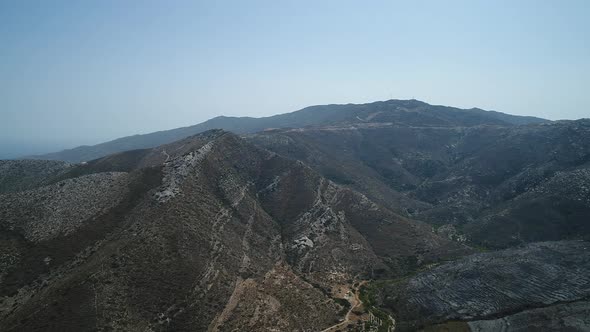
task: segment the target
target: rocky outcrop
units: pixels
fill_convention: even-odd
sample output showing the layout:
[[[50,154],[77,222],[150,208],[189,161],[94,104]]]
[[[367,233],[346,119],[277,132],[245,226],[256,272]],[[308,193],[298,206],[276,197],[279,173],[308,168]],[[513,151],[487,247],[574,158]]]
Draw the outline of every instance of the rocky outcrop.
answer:
[[[163,174],[164,172],[163,184],[161,189],[155,193],[156,199],[160,202],[165,202],[181,193],[180,185],[191,172],[196,172],[195,168],[206,156],[211,150],[213,142],[208,142],[196,151],[189,152],[188,154],[169,160],[169,155],[164,163]]]

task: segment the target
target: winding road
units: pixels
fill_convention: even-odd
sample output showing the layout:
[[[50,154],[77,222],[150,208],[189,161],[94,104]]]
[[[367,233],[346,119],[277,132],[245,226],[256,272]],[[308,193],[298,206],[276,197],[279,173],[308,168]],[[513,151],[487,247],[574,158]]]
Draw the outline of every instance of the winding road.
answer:
[[[351,323],[351,315],[353,311],[362,305],[362,302],[359,297],[360,288],[367,282],[363,280],[354,290],[354,296],[348,300],[351,306],[348,312],[347,312],[343,321],[339,323],[325,329],[320,332],[334,332],[341,328],[345,327]]]

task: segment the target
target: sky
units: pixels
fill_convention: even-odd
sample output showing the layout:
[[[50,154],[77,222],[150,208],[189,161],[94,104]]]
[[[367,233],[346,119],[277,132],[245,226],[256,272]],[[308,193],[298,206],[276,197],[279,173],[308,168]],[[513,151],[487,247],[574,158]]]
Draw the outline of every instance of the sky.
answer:
[[[59,150],[85,144],[94,144],[124,136],[191,125],[219,115],[257,117],[289,112],[311,105],[341,103],[360,103],[391,99],[418,99],[429,103],[468,108],[475,107],[521,115],[533,115],[551,119],[575,119],[590,116],[590,1],[467,0],[423,1],[286,1],[131,1],[59,1],[0,1],[0,158]]]

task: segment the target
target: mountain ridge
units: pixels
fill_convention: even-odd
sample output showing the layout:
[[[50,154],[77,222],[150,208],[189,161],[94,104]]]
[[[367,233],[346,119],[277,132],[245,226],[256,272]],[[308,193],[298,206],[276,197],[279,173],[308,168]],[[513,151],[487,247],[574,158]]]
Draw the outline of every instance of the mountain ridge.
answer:
[[[89,161],[113,153],[136,149],[149,148],[168,143],[211,129],[223,129],[239,134],[258,132],[265,129],[330,125],[348,123],[362,123],[368,120],[381,122],[388,120],[392,120],[402,124],[423,121],[448,125],[461,125],[486,124],[510,125],[549,122],[549,120],[533,117],[516,116],[494,111],[486,111],[474,108],[468,110],[438,105],[432,105],[416,100],[390,100],[361,104],[334,104],[310,106],[297,111],[260,118],[219,116],[195,125],[150,133],[133,135],[90,146],[80,146],[75,148],[47,154],[24,157],[30,159],[59,160],[73,162]],[[471,118],[463,123],[454,123],[465,117]],[[389,113],[393,116],[387,119],[383,113]]]
[[[212,130],[151,149],[122,152],[48,173],[46,182],[32,177],[13,191],[0,194],[0,264],[0,329],[4,331],[113,329],[118,330],[204,330],[220,331],[241,330],[264,331],[274,328],[289,331],[307,331],[332,326],[347,308],[333,296],[332,287],[362,278],[401,276],[419,267],[472,252],[470,248],[435,234],[429,225],[403,217],[373,202],[363,194],[333,183],[303,163],[258,147],[230,132]],[[34,168],[37,164],[24,160],[11,162]]]
[[[583,320],[589,304],[577,300],[590,294],[587,281],[590,199],[590,120],[564,121],[524,125],[507,125],[495,119],[479,125],[470,115],[453,122],[453,111],[444,118],[432,118],[417,108],[384,114],[374,109],[354,121],[359,113],[345,111],[342,122],[320,126],[275,129],[240,135],[217,128],[156,147],[124,151],[81,163],[32,160],[0,161],[0,329],[9,331],[48,330],[111,330],[286,331],[333,331],[343,328],[364,331],[399,329],[414,331],[415,327],[491,331],[509,321],[525,328],[534,326],[538,320],[559,330],[567,316],[582,320],[574,324],[584,330],[590,323]],[[487,285],[494,281],[498,291],[477,297],[462,285]],[[471,300],[481,301],[482,314],[464,314]],[[546,297],[544,291],[556,292],[549,306],[539,306],[535,299]],[[520,286],[527,280],[542,280],[542,289]],[[432,289],[441,290],[440,301],[429,306]],[[551,271],[566,271],[571,283],[557,284],[560,274]],[[454,283],[449,294],[440,285],[447,281]],[[462,298],[463,308],[455,307],[455,298]],[[517,296],[504,298],[503,288]],[[515,253],[522,253],[522,259],[513,260]],[[521,280],[513,285],[502,280]],[[528,252],[537,252],[533,262]]]
[[[441,233],[486,248],[504,248],[528,242],[564,239],[590,239],[590,229],[586,221],[590,208],[590,120],[558,121],[545,124],[520,126],[428,127],[417,127],[390,125],[374,126],[355,125],[336,127],[273,130],[246,135],[246,139],[269,150],[304,162],[332,181],[352,188],[365,194],[372,199],[407,217],[429,222]]]

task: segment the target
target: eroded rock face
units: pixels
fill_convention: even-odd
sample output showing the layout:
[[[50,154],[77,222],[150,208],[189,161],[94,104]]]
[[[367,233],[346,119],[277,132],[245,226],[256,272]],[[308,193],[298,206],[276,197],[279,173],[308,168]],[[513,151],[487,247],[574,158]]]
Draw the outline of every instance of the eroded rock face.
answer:
[[[206,156],[210,152],[214,142],[210,142],[205,144],[197,150],[170,160],[165,160],[163,170],[164,176],[162,188],[155,193],[156,200],[162,203],[167,201],[181,193],[180,186],[189,173],[196,172],[195,168]]]
[[[590,243],[583,241],[564,241],[534,243],[521,248],[473,255],[434,268],[403,281],[387,286],[383,292],[384,305],[394,311],[398,325],[403,330],[411,330],[421,327],[452,320],[472,321],[507,316],[505,320],[499,320],[493,323],[479,322],[473,323],[473,327],[484,328],[503,325],[510,321],[523,323],[523,315],[537,316],[560,308],[524,312],[531,308],[543,308],[562,303],[582,300],[590,296]],[[587,305],[572,305],[572,311],[575,316],[587,309]],[[553,311],[556,317],[560,315],[559,311]]]

